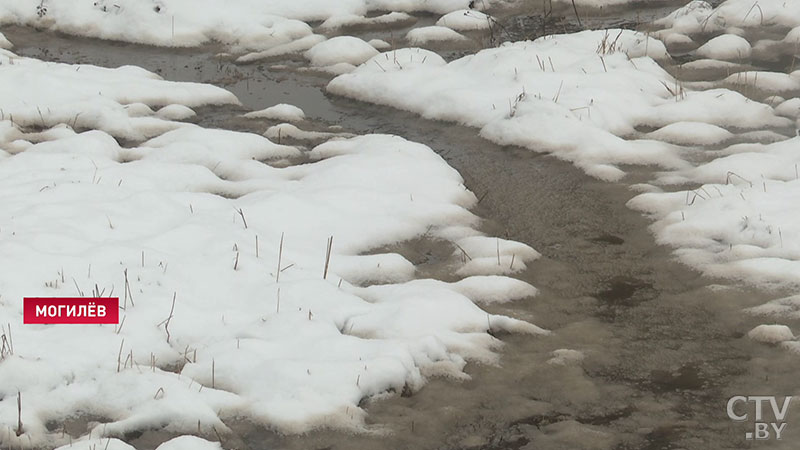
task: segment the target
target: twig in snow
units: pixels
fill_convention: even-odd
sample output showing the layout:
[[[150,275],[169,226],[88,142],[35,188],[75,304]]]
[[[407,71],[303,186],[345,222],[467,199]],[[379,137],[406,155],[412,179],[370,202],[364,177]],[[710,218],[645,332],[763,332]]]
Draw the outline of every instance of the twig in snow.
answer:
[[[753,183],[749,180],[731,171],[727,172],[726,180],[725,184],[727,185],[730,184],[731,177],[734,176],[746,182],[750,185],[751,189],[753,187]]]
[[[245,228],[246,230],[248,227],[243,210],[240,208],[238,208],[237,211],[241,217]]]
[[[171,342],[170,341],[171,336],[169,331],[168,328],[170,322],[173,317],[174,310],[177,292],[174,292],[172,302],[171,309],[169,315],[165,320],[158,324],[159,327],[162,324],[164,324],[167,338],[167,343]]]
[[[279,281],[281,271],[283,243],[284,243],[284,234],[282,231],[279,247],[278,264],[276,272],[276,283],[280,282]]]
[[[119,373],[121,369],[121,357],[122,351],[124,344],[124,337],[121,342],[118,354],[117,363],[117,373]]]
[[[18,422],[16,432],[15,432],[17,436],[20,436],[23,432],[23,424],[21,418],[21,393],[18,389]]]
[[[323,279],[327,279],[327,277],[331,255],[333,240],[333,236],[330,236],[328,240],[326,253],[325,264],[324,268]]]

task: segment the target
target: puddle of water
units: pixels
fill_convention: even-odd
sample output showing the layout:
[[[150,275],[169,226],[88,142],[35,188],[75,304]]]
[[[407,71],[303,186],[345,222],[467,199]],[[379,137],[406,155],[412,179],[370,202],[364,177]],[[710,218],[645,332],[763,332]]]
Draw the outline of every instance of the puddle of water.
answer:
[[[357,133],[375,132],[397,134],[432,147],[464,176],[466,184],[482,200],[474,212],[489,219],[483,226],[488,233],[528,243],[544,255],[518,276],[538,287],[542,293],[534,299],[486,307],[491,312],[529,319],[554,331],[550,337],[503,335],[505,345],[500,366],[468,365],[469,381],[434,379],[417,394],[366,401],[369,422],[387,434],[354,434],[325,429],[299,436],[286,436],[242,418],[225,418],[233,433],[208,438],[222,440],[225,448],[253,449],[272,448],[294,449],[607,448],[743,448],[743,426],[729,421],[724,410],[729,396],[760,393],[793,394],[800,363],[780,349],[752,343],[742,336],[760,321],[742,314],[740,309],[762,303],[774,294],[741,288],[711,288],[712,281],[676,263],[667,248],[656,246],[647,230],[647,220],[623,206],[634,194],[623,185],[592,180],[568,163],[517,148],[499,146],[480,139],[474,129],[423,119],[409,113],[324,95],[325,77],[269,70],[269,64],[237,65],[214,58],[214,49],[169,50],[62,37],[18,28],[3,29],[21,55],[110,66],[135,64],[160,73],[167,79],[216,83],[234,92],[250,110],[284,102],[301,106],[309,117]],[[423,275],[449,279],[445,260],[449,251],[420,240],[397,248],[418,264]],[[269,124],[239,120],[240,107],[201,108],[198,121],[205,125],[262,131]],[[170,436],[159,430],[128,436],[139,450],[153,449]],[[554,349],[579,349],[586,357],[580,364],[548,364]],[[649,178],[648,168],[637,168],[630,178]],[[799,434],[790,425],[786,442]]]

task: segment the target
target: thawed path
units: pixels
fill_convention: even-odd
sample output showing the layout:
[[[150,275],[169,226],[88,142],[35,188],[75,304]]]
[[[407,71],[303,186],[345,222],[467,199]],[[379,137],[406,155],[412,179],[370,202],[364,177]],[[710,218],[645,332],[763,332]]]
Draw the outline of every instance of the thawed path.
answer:
[[[301,436],[283,436],[243,423],[228,423],[235,435],[222,437],[225,448],[350,448],[483,448],[487,449],[524,448],[743,448],[747,425],[729,421],[724,407],[732,395],[793,393],[800,364],[783,350],[752,343],[743,335],[761,321],[740,313],[742,308],[761,304],[776,296],[722,285],[675,263],[667,248],[656,246],[647,229],[649,221],[624,206],[635,194],[623,184],[596,181],[566,162],[512,147],[501,147],[478,138],[475,129],[421,119],[413,114],[323,95],[327,77],[290,71],[269,72],[264,65],[236,65],[216,59],[211,50],[171,50],[56,36],[13,27],[4,31],[20,55],[73,63],[89,63],[105,66],[136,64],[172,80],[211,82],[234,92],[249,109],[261,109],[277,103],[290,103],[302,107],[308,117],[357,133],[390,133],[431,146],[461,173],[481,201],[477,213],[492,220],[484,226],[494,234],[527,243],[544,255],[519,276],[542,291],[535,300],[488,307],[491,312],[529,318],[555,332],[547,338],[507,335],[499,367],[470,364],[471,381],[433,380],[415,396],[384,399],[368,404],[369,422],[383,425],[392,432],[389,436],[351,435],[326,430]],[[396,249],[427,274],[447,280],[450,275],[439,271],[436,242],[418,241]],[[264,125],[238,118],[241,108],[217,107],[198,110],[203,125],[264,132]],[[147,433],[128,441],[140,449],[153,448],[169,436]],[[790,421],[783,443],[790,449],[800,430]],[[646,169],[631,169],[633,178],[647,179]],[[583,361],[570,359],[577,354],[557,349],[582,351]]]

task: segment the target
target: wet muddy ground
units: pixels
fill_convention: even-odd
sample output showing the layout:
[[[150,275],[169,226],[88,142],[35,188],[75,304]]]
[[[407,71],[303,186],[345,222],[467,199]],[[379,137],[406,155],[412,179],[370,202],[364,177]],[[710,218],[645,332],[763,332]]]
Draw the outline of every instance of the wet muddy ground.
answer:
[[[244,107],[202,108],[197,120],[205,125],[263,132],[272,122],[239,119],[242,112],[284,102],[302,107],[309,118],[300,128],[324,130],[333,125],[354,133],[391,133],[429,145],[462,174],[468,186],[481,200],[475,212],[486,219],[485,231],[529,244],[544,255],[518,276],[541,289],[538,297],[486,309],[526,319],[555,332],[550,336],[501,335],[504,346],[498,366],[469,364],[470,381],[435,379],[414,396],[391,396],[364,402],[375,434],[322,430],[300,436],[285,436],[237,417],[226,420],[233,432],[206,438],[221,439],[226,449],[563,449],[792,448],[800,434],[800,420],[790,416],[784,440],[756,444],[743,438],[753,423],[733,423],[726,415],[726,401],[733,395],[790,395],[796,392],[800,360],[782,349],[753,343],[744,334],[762,321],[743,314],[741,308],[757,305],[784,293],[756,290],[705,277],[675,262],[670,249],[657,245],[648,231],[648,220],[624,206],[636,194],[623,183],[607,183],[591,179],[567,162],[519,148],[497,146],[478,137],[475,129],[423,119],[409,113],[325,95],[328,76],[284,68],[275,70],[275,61],[242,65],[215,56],[218,49],[172,50],[68,37],[27,29],[3,28],[18,54],[50,60],[111,66],[135,64],[161,74],[165,79],[213,83],[231,90],[242,100]],[[448,255],[431,242],[420,240],[398,246],[395,250],[420,263],[421,273],[446,278],[450,274],[438,273],[436,262]],[[151,449],[171,436],[153,431],[127,437],[140,450]],[[554,357],[557,349],[580,350],[585,359],[578,360]],[[542,25],[531,18],[508,16],[505,23],[529,21],[532,29]],[[650,178],[650,168],[639,168],[630,178]],[[291,68],[292,60],[279,63]]]

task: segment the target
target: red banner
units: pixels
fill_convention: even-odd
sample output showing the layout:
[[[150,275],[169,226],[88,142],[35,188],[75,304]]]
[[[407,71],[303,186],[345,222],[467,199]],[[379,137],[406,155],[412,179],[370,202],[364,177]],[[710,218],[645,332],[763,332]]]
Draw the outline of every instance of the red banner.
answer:
[[[113,297],[91,298],[82,297],[72,298],[29,298],[24,298],[23,319],[24,324],[117,324],[119,320],[119,298]]]

